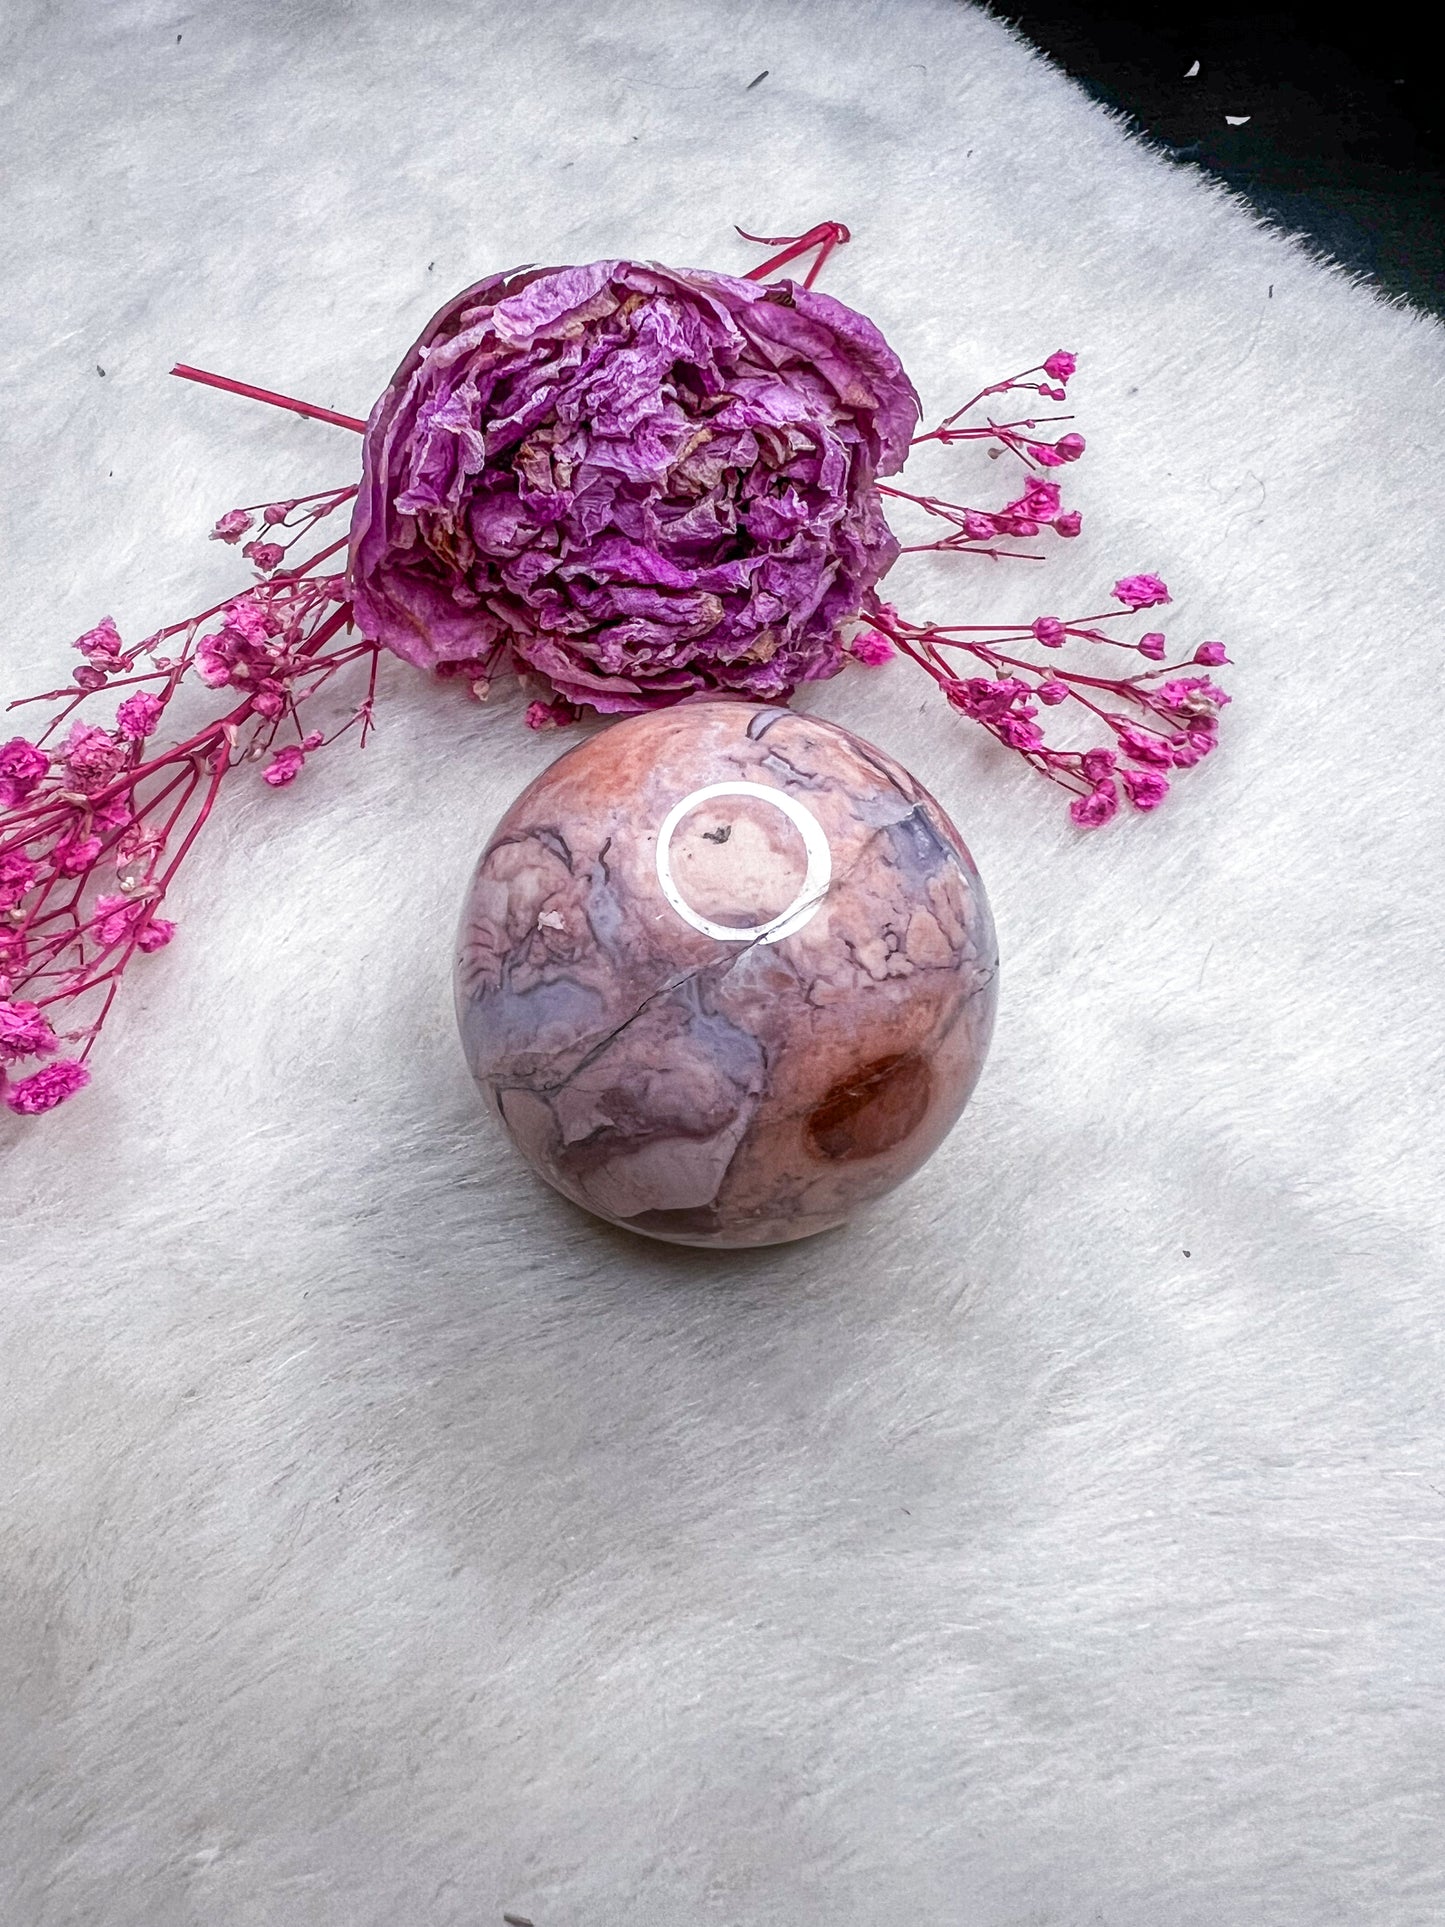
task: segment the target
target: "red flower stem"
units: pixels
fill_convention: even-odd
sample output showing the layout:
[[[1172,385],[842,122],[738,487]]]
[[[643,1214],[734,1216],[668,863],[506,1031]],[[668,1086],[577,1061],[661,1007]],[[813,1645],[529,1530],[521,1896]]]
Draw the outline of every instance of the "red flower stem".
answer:
[[[988,385],[942,422],[939,427],[948,427],[989,395],[1007,392],[1022,381],[1028,375],[1042,372],[1043,364],[1038,364],[1000,382]]]
[[[210,814],[229,766],[227,749],[223,743],[213,755],[211,781],[202,804],[150,901],[157,906],[163,900],[166,887]],[[147,917],[137,920],[129,932],[120,956],[113,959],[107,971],[70,991],[56,992],[46,1003],[68,996],[78,996],[109,980],[110,988],[82,1055],[83,1060],[98,1035],[119,986],[120,978],[136,947]],[[199,772],[193,769],[193,783],[167,825],[167,833],[174,826],[199,781]]]
[[[829,255],[837,245],[848,243],[851,237],[848,228],[840,222],[825,222],[819,224],[800,237],[763,237],[750,234],[740,228],[736,230],[747,240],[766,246],[782,246],[782,250],[748,273],[743,279],[758,281],[766,280],[777,270],[815,247],[821,251],[803,283],[804,288],[811,288]]]
[[[365,421],[184,364],[176,364],[170,372],[174,375],[287,410],[309,418],[348,428],[363,434],[366,429]]]
[[[363,718],[360,734],[360,745],[364,747],[371,729],[380,656],[379,650],[373,648],[369,677],[367,695],[362,705],[362,714]]]
[[[946,444],[968,439],[1006,439],[1020,429],[1032,431],[1041,425],[1075,419],[1070,413],[1056,416],[1044,416],[1020,419],[1009,423],[995,423],[990,419],[986,426],[955,428],[952,424],[958,417],[953,416],[933,430],[913,438],[910,447],[938,439]]]
[[[358,493],[359,483],[343,488],[319,491],[307,496],[294,499],[291,504],[292,510],[313,502],[328,501],[331,507],[316,512],[308,519],[315,520],[329,513],[345,499]],[[256,503],[247,505],[239,505],[243,513],[256,513],[273,504]]]
[[[998,559],[1018,559],[1044,561],[1045,557],[1031,552],[1015,551],[976,546],[971,538],[962,537],[958,540],[944,539],[933,543],[917,545],[905,545],[900,548],[899,554],[935,552],[980,555]]]

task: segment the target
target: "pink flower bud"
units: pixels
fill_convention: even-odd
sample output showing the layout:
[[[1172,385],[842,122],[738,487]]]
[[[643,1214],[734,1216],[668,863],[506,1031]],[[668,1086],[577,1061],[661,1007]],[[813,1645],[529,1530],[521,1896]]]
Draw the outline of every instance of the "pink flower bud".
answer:
[[[1032,634],[1044,646],[1053,648],[1063,646],[1066,638],[1065,626],[1057,617],[1045,616],[1036,619],[1032,625]]]
[[[1081,529],[1081,514],[1077,511],[1069,511],[1058,516],[1053,523],[1054,530],[1061,537],[1070,538],[1078,536]]]
[[[215,688],[225,685],[231,678],[232,665],[219,647],[219,637],[212,636],[202,638],[197,646],[194,660],[197,674],[202,683],[208,687]]]
[[[16,736],[0,747],[0,806],[9,807],[26,800],[42,780],[50,765],[50,755],[26,739]]]
[[[12,1063],[27,1056],[48,1054],[58,1046],[51,1024],[37,1005],[26,1002],[12,1002],[0,1000],[0,1062]]]
[[[10,1110],[19,1115],[38,1115],[53,1108],[87,1085],[90,1080],[88,1070],[79,1061],[62,1059],[45,1066],[28,1077],[7,1086],[4,1092],[4,1101]]]
[[[137,949],[144,953],[150,954],[166,946],[174,936],[176,926],[173,920],[157,917],[151,917],[139,934],[136,941]]]
[[[870,628],[859,632],[848,646],[850,654],[859,662],[868,666],[878,666],[890,660],[895,654],[894,645],[886,638]]]
[[[1210,641],[1202,644],[1196,649],[1193,660],[1199,664],[1207,666],[1217,666],[1225,663],[1229,660],[1222,644]]]
[[[1053,678],[1039,684],[1035,692],[1040,702],[1048,706],[1055,706],[1067,700],[1070,692],[1066,684]]]
[[[111,669],[121,666],[124,654],[123,643],[113,618],[107,616],[73,643],[72,647],[86,656],[94,666]]]
[[[1086,444],[1085,439],[1076,432],[1069,432],[1062,437],[1055,443],[1055,449],[1061,461],[1070,462],[1078,459],[1085,452]]]
[[[159,698],[148,692],[139,692],[127,698],[120,705],[117,714],[117,728],[122,735],[132,740],[142,740],[152,734],[159,722],[163,707]]]
[[[1140,654],[1154,661],[1163,661],[1166,651],[1166,638],[1162,632],[1149,632],[1140,638],[1137,647]]]
[[[525,714],[526,727],[535,730],[563,727],[576,720],[577,712],[569,702],[560,699],[550,704],[537,701],[530,703]]]
[[[90,869],[101,852],[103,846],[100,836],[92,836],[67,842],[59,846],[55,853],[56,870],[62,877],[79,877]]]
[[[233,509],[222,516],[216,523],[211,533],[211,539],[233,544],[252,527],[252,516],[240,509]]]
[[[282,787],[294,781],[304,762],[304,752],[298,745],[288,745],[277,753],[262,772],[263,780],[272,787]]]
[[[1168,590],[1161,578],[1151,574],[1141,574],[1117,580],[1111,593],[1133,611],[1169,602],[1171,598]]]
[[[1154,771],[1125,769],[1121,774],[1121,781],[1131,804],[1140,811],[1149,811],[1158,807],[1168,795],[1170,786],[1166,778]]]
[[[1074,374],[1077,364],[1077,358],[1073,352],[1060,350],[1050,355],[1042,365],[1044,370],[1053,380],[1066,382]]]
[[[1069,813],[1074,822],[1084,827],[1100,827],[1114,816],[1118,807],[1118,794],[1116,784],[1106,777],[1086,796],[1077,798],[1071,805]]]
[[[1174,763],[1174,754],[1170,745],[1161,737],[1153,732],[1126,725],[1115,730],[1118,743],[1125,756],[1134,762],[1148,766],[1168,768]]]

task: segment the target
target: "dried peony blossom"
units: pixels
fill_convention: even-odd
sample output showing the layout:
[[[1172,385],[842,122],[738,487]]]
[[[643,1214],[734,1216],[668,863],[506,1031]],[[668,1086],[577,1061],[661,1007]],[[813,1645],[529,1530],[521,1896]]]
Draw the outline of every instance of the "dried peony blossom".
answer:
[[[874,484],[903,465],[918,418],[917,395],[874,324],[830,297],[802,288],[619,260],[491,278],[447,303],[411,350],[370,416],[352,530],[350,582],[361,632],[422,668],[509,651],[568,702],[614,713],[643,710],[707,689],[775,699],[843,668],[842,630],[899,552]]]

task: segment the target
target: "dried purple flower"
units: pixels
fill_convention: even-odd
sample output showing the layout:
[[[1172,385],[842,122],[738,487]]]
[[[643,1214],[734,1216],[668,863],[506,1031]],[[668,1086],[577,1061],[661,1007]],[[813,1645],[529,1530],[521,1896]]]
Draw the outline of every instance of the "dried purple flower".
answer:
[[[545,678],[554,696],[601,711],[639,711],[709,688],[775,698],[844,667],[841,629],[898,554],[874,483],[902,467],[918,418],[918,400],[897,358],[871,322],[832,298],[791,283],[770,284],[624,261],[493,277],[447,303],[406,357],[370,417],[351,541],[351,592],[361,631],[421,668],[510,655]]]

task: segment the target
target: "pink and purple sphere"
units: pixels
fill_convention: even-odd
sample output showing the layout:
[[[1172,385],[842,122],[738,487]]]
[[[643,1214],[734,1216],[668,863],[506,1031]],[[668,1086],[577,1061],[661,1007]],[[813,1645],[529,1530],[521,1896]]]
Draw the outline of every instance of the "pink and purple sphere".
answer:
[[[507,811],[479,860],[461,918],[455,984],[460,1031],[470,1067],[517,1147],[550,1185],[597,1216],[657,1239],[700,1246],[766,1246],[837,1226],[919,1169],[956,1122],[981,1072],[995,1013],[998,953],[984,889],[964,842],[932,796],[890,757],[838,726],[779,706],[696,700],[619,722],[577,744],[540,775]]]

